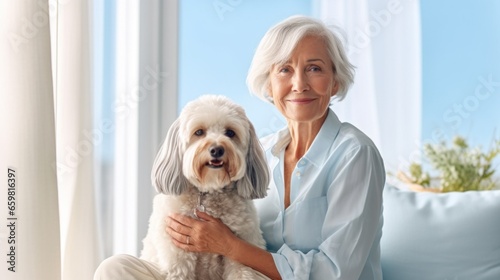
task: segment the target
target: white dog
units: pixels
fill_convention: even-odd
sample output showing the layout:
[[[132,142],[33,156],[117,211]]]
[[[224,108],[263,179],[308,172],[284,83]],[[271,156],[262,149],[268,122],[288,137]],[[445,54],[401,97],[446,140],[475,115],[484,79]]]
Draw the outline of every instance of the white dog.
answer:
[[[152,181],[158,193],[154,199],[153,212],[150,218],[148,232],[143,242],[144,247],[141,253],[141,258],[158,264],[167,279],[185,280],[190,279],[228,279],[232,280],[251,279],[269,279],[250,268],[226,258],[212,254],[186,252],[173,245],[170,237],[166,232],[166,217],[173,212],[194,216],[194,210],[198,209],[220,219],[239,237],[261,248],[265,248],[265,243],[260,230],[255,208],[251,199],[260,198],[266,196],[269,179],[269,173],[263,152],[253,126],[246,116],[243,108],[235,104],[225,97],[208,95],[189,102],[168,131],[166,139],[155,160],[152,172]]]

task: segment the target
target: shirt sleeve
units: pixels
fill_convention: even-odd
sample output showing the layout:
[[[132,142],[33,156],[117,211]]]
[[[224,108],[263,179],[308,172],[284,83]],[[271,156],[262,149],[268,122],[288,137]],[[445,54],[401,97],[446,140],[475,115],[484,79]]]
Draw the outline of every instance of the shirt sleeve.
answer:
[[[327,194],[327,210],[321,233],[323,240],[318,249],[307,252],[292,249],[285,244],[277,252],[272,254],[276,265],[283,279],[327,279],[372,279],[380,269],[380,258],[379,243],[381,235],[382,219],[382,193],[385,180],[385,172],[382,160],[376,148],[369,146],[360,146],[346,153],[336,166],[338,171],[332,170],[333,176],[330,182]],[[372,267],[368,260],[375,260]],[[370,254],[379,254],[370,258]]]

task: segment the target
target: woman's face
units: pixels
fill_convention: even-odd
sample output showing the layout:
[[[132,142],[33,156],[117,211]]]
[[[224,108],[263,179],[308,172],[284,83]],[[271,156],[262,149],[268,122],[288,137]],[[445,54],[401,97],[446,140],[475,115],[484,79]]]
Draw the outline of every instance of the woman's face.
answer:
[[[276,107],[289,121],[306,122],[323,121],[326,116],[326,112],[329,105],[330,99],[336,92],[338,88],[337,84],[334,79],[333,67],[324,42],[321,38],[314,36],[305,36],[297,45],[291,56],[289,61],[281,65],[274,65],[271,70],[270,75],[270,80],[269,93],[273,100]]]

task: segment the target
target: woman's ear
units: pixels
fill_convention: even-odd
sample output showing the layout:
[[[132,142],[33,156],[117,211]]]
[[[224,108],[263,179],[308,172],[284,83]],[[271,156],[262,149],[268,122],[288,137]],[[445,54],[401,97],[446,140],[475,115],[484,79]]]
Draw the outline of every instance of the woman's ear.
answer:
[[[154,162],[151,174],[151,180],[158,193],[173,195],[179,195],[189,187],[189,183],[182,172],[182,155],[183,153],[179,139],[179,130],[180,122],[178,118],[170,128],[167,134],[166,138],[159,151]]]
[[[334,85],[331,91],[331,97],[335,96],[337,93],[339,89],[339,84],[334,77],[334,82],[333,80]]]
[[[266,89],[267,89],[266,94],[265,92],[266,98],[270,103],[274,104],[273,94],[272,89],[270,78],[268,78],[268,81]]]

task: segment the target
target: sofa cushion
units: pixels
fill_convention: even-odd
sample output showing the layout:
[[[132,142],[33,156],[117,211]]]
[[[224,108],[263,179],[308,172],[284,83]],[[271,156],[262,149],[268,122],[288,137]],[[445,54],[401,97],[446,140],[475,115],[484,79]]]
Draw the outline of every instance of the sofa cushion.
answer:
[[[443,193],[416,192],[400,190],[388,184],[384,191],[384,224],[381,245],[383,273],[385,280],[431,280],[435,279],[446,280],[470,280],[500,280],[500,190],[490,191],[478,191]]]

